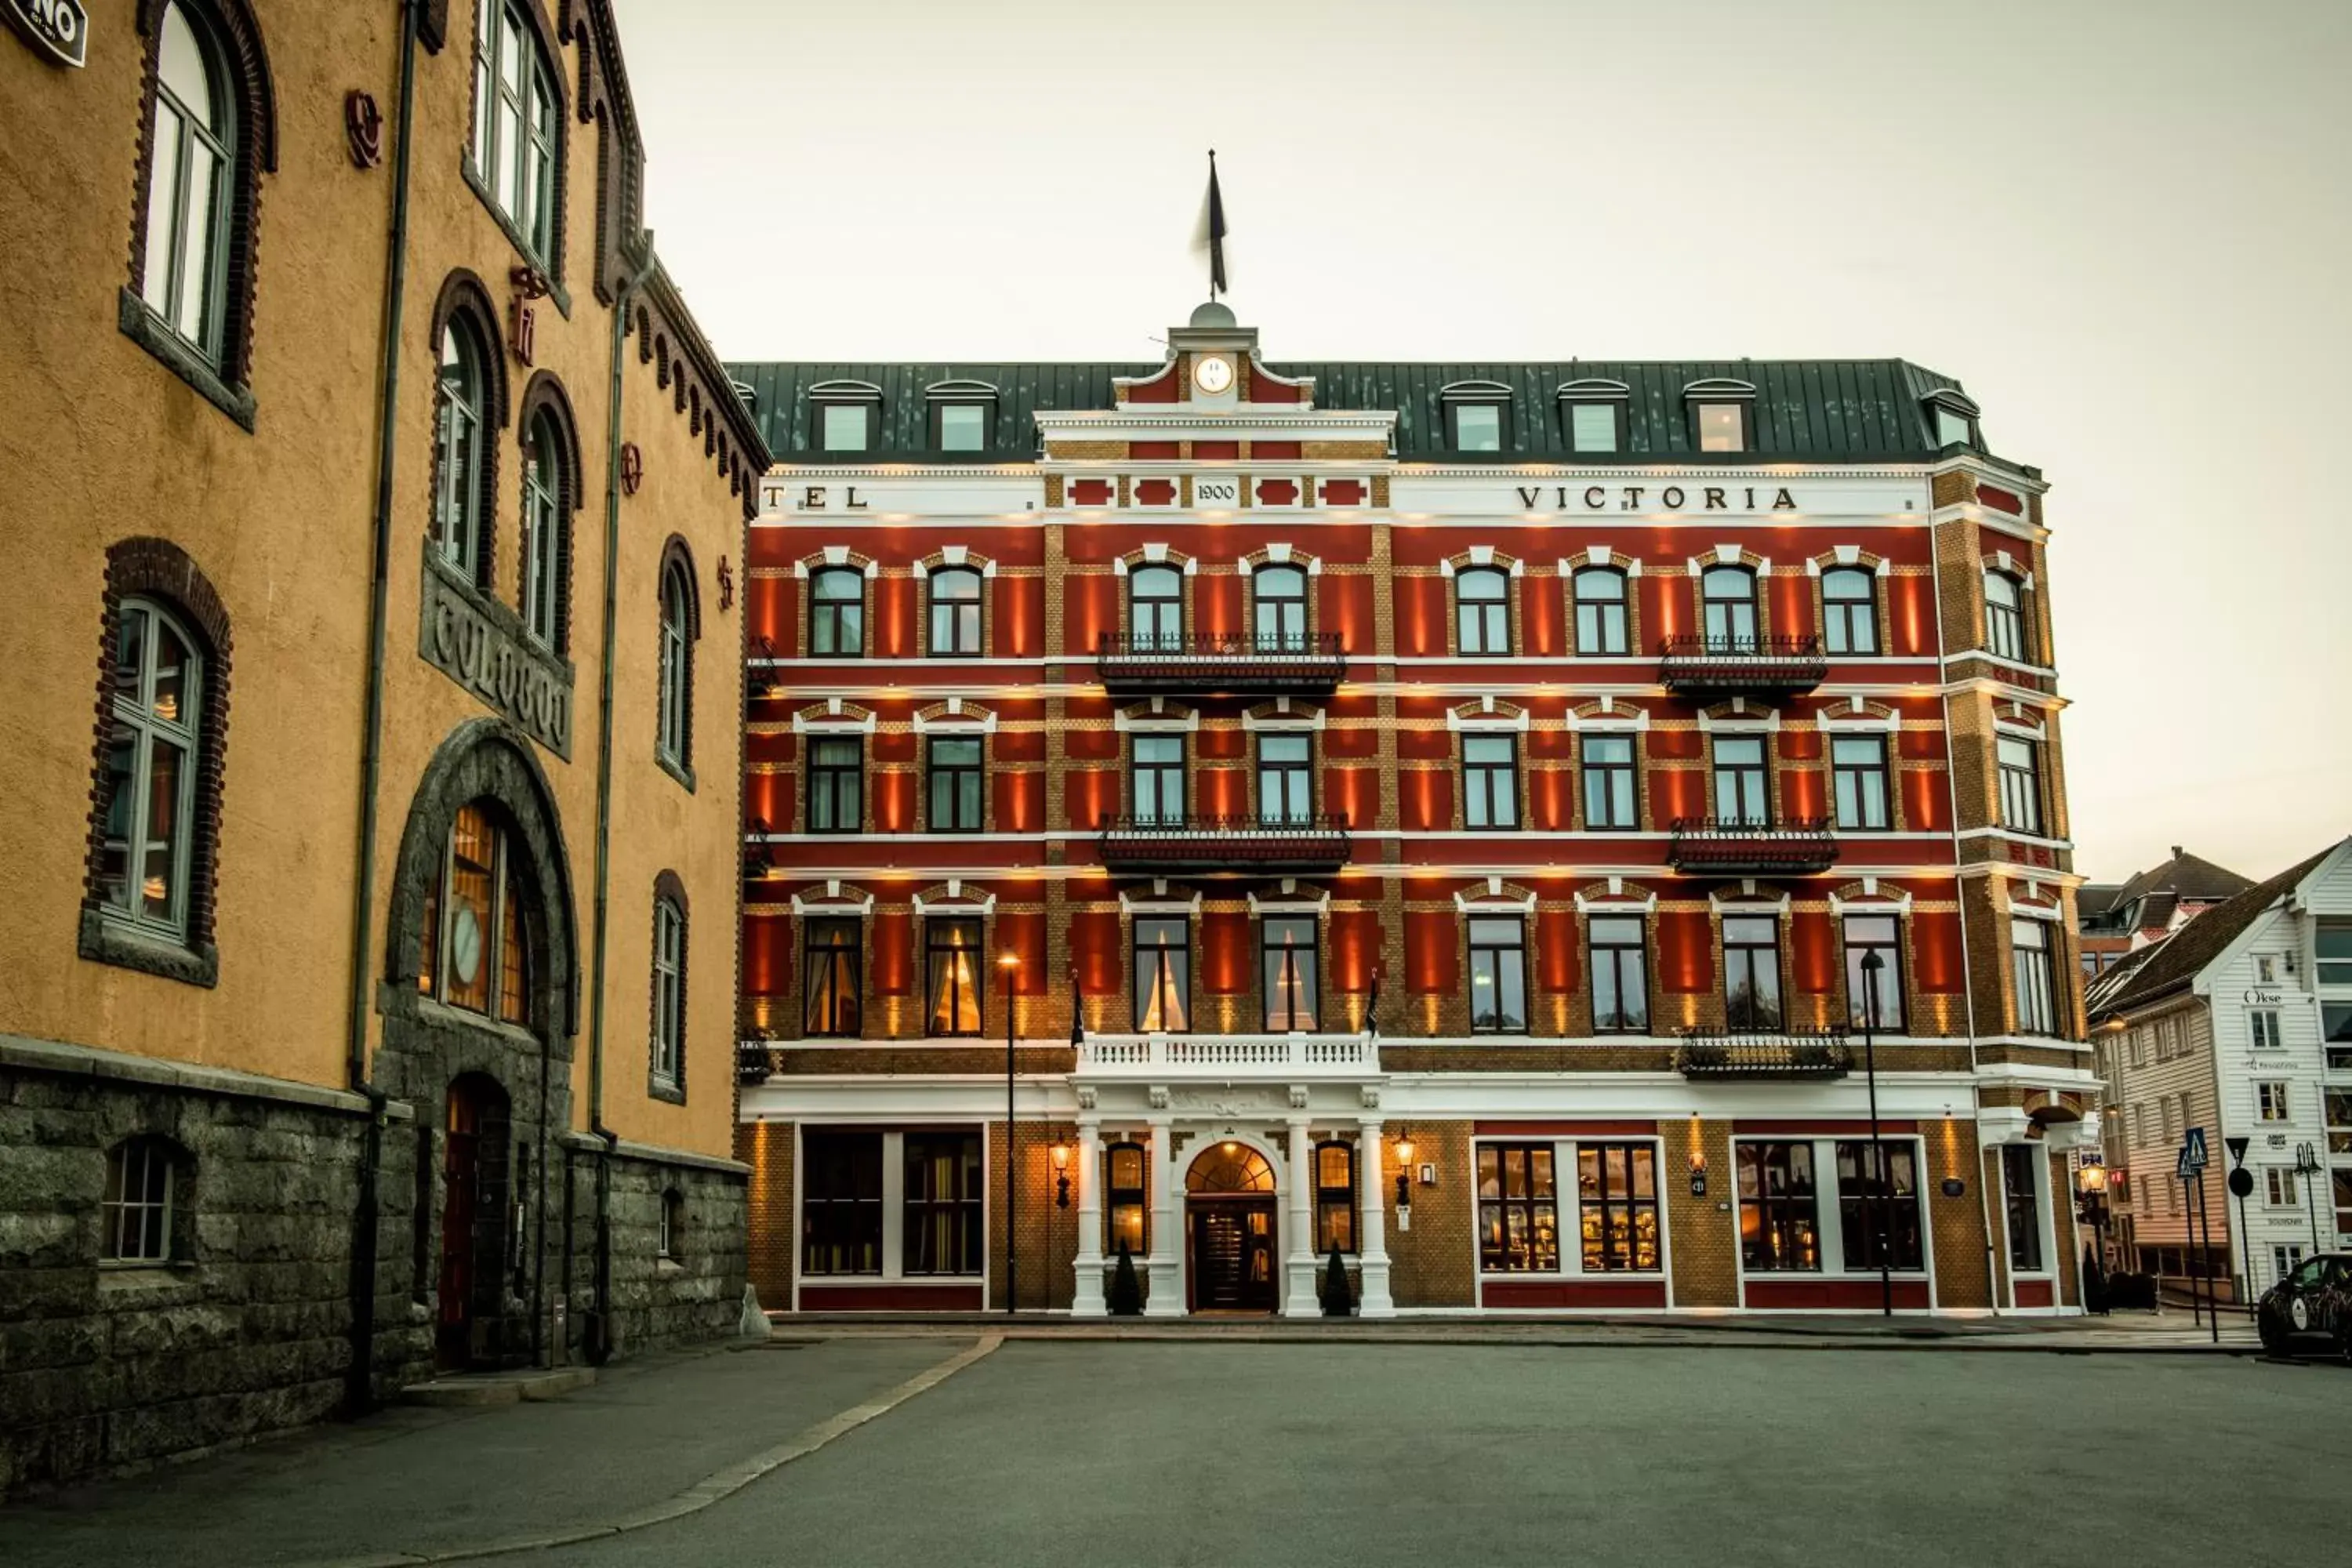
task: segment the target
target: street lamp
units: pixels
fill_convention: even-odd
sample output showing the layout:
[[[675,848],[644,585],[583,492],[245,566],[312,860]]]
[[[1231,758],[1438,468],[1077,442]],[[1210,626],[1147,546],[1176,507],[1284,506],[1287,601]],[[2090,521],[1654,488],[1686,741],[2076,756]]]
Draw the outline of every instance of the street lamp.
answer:
[[[1004,975],[1006,1122],[1006,1315],[1013,1316],[1017,1305],[1017,1257],[1015,1222],[1017,1197],[1014,1140],[1015,1118],[1014,1093],[1015,1078],[1013,978],[1021,963],[1017,954],[1009,951],[1001,954],[997,962]]]
[[[2324,1167],[2313,1144],[2304,1141],[2297,1146],[2295,1171],[2302,1179],[2310,1222],[2314,1256],[2321,1251],[2317,1212],[2312,1191],[2313,1181]]]
[[[1878,980],[1885,963],[1876,948],[1865,949],[1860,962],[1864,986],[1863,1028],[1872,1152],[1875,1182],[1872,1191],[1878,1223],[1875,1231],[1882,1284],[1882,1314],[1887,1318],[1892,1316],[1891,1239],[1886,1230],[1886,1190],[1890,1184],[1882,1142],[1875,1084],[1874,1033],[1878,1016]]]

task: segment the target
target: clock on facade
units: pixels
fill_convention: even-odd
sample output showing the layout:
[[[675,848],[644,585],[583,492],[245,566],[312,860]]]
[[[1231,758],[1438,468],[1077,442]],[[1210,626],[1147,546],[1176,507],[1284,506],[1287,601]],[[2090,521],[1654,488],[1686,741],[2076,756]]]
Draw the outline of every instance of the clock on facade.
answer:
[[[1194,381],[1201,391],[1213,395],[1221,394],[1230,388],[1234,380],[1234,366],[1230,360],[1221,355],[1203,355],[1196,358],[1193,373]]]
[[[471,909],[461,907],[453,924],[450,945],[452,965],[461,984],[471,986],[480,972],[483,943],[479,921]]]

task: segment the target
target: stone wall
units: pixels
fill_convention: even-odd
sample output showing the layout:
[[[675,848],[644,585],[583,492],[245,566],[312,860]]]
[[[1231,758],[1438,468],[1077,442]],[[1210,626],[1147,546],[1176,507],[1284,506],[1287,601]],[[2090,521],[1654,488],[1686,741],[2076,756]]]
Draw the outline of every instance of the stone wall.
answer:
[[[737,1165],[622,1142],[611,1158],[609,1166],[611,1353],[616,1357],[655,1348],[724,1337],[737,1329],[748,1268],[746,1250],[748,1173]],[[586,1360],[588,1326],[596,1306],[596,1186],[603,1140],[577,1133],[565,1136],[571,1168],[572,1251],[564,1356],[569,1361]],[[661,1247],[663,1209],[676,1194],[668,1254]]]
[[[343,1405],[352,1361],[352,1226],[370,1119],[360,1097],[236,1074],[14,1040],[0,1042],[0,1490],[131,1468],[317,1420]],[[430,1359],[429,1321],[411,1299],[409,1253],[416,1140],[396,1106],[383,1132],[375,1366],[394,1384]],[[110,1149],[138,1135],[165,1139],[176,1152],[170,1260],[151,1266],[101,1265],[101,1215]]]

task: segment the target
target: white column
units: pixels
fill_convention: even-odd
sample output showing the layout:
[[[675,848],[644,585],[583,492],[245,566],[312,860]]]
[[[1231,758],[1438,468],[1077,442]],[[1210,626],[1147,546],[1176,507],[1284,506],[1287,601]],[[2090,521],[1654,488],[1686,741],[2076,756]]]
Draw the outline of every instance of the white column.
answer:
[[[1311,1317],[1319,1313],[1316,1285],[1316,1258],[1313,1251],[1312,1205],[1315,1179],[1308,1117],[1296,1114],[1288,1119],[1288,1163],[1291,1182],[1286,1226],[1289,1235],[1285,1270],[1285,1295],[1279,1310],[1286,1317]]]
[[[1177,1173],[1173,1168],[1171,1123],[1163,1116],[1151,1121],[1151,1184],[1153,1201],[1148,1273],[1150,1289],[1145,1306],[1146,1317],[1173,1317],[1185,1315],[1185,1287],[1178,1262],[1182,1243],[1178,1232]]]
[[[1078,1119],[1078,1142],[1076,1171],[1072,1173],[1078,1189],[1077,1217],[1078,1231],[1075,1262],[1076,1275],[1072,1308],[1073,1318],[1102,1318],[1108,1313],[1103,1288],[1104,1259],[1101,1248],[1101,1152],[1098,1119],[1084,1115]]]
[[[1360,1251],[1361,1281],[1358,1310],[1365,1318],[1394,1317],[1396,1309],[1390,1289],[1390,1263],[1385,1237],[1385,1179],[1383,1172],[1383,1122],[1376,1118],[1363,1118],[1360,1120],[1359,1163],[1362,1186],[1361,1215],[1363,1226]]]

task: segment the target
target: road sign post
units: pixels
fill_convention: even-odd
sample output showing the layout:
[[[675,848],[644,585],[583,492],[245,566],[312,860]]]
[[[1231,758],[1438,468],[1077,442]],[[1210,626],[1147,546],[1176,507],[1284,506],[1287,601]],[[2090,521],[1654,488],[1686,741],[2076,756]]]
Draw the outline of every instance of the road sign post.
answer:
[[[2184,1188],[2184,1201],[2189,1205],[2185,1237],[2191,1258],[2190,1278],[2193,1322],[2199,1320],[2201,1304],[2218,1341],[2217,1300],[2209,1292],[2210,1279],[2207,1274],[2210,1255],[2207,1246],[2200,1242],[2199,1222],[2202,1215],[2201,1173],[2208,1161],[2208,1145],[2202,1126],[2188,1128],[2176,1162],[2176,1173]]]
[[[2225,1138],[2225,1143],[2233,1163],[2227,1179],[2228,1191],[2236,1198],[2238,1222],[2235,1246],[2231,1248],[2239,1265],[2234,1273],[2240,1301],[2251,1319],[2255,1313],[2252,1276],[2254,1253],[2246,1216],[2246,1199],[2255,1185],[2251,1172],[2244,1167],[2244,1158],[2251,1142],[2245,1137]]]

